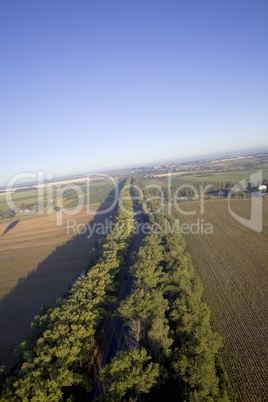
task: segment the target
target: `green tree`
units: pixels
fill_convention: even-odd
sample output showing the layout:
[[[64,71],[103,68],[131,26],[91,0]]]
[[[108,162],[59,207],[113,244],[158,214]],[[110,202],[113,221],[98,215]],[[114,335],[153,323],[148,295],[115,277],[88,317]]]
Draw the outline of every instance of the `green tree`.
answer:
[[[105,366],[105,367],[101,372],[101,379],[108,388],[105,398],[108,401],[118,402],[125,398],[136,398],[139,400],[141,395],[149,392],[151,388],[156,382],[159,375],[159,364],[150,362],[151,358],[143,347],[141,350],[135,349],[128,351],[122,351],[118,353],[116,357],[113,358],[111,363]]]
[[[145,238],[142,246],[140,247],[139,254],[134,256],[135,265],[131,269],[131,273],[135,278],[135,282],[136,286],[145,291],[150,291],[160,285],[162,281],[162,267],[160,263],[163,258],[163,253],[164,249],[159,243],[159,237],[153,234]]]
[[[9,209],[8,210],[3,212],[2,215],[3,218],[5,219],[9,219],[14,217],[15,215],[15,213]]]
[[[31,336],[21,344],[17,352],[18,362],[15,376],[8,376],[4,384],[1,401],[51,401],[56,402],[71,397],[73,387],[79,386],[89,391],[91,387],[91,381],[88,375],[88,363],[93,357],[96,344],[97,331],[103,318],[107,315],[108,306],[115,301],[116,277],[121,267],[134,231],[127,228],[128,220],[132,219],[119,206],[114,220],[122,225],[122,230],[107,235],[102,245],[102,249],[98,251],[99,258],[96,264],[89,269],[86,275],[80,278],[69,292],[68,298],[58,300],[54,309],[43,310],[38,320],[33,324]],[[132,203],[128,202],[128,207],[131,212]]]

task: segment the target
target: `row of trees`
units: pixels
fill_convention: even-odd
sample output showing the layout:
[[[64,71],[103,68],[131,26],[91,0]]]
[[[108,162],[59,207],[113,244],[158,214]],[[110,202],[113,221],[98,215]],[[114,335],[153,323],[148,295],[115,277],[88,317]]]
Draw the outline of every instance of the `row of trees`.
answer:
[[[13,218],[15,215],[15,213],[9,209],[5,211],[0,210],[0,219],[6,219]]]
[[[121,304],[118,312],[130,330],[126,339],[128,350],[122,351],[103,370],[101,376],[108,388],[106,399],[111,401],[136,400],[146,401],[155,400],[214,401],[225,401],[229,400],[224,372],[220,365],[218,352],[222,344],[220,336],[211,329],[210,320],[210,313],[208,307],[202,300],[202,285],[194,270],[190,256],[185,250],[185,242],[179,233],[165,233],[163,224],[168,218],[172,227],[174,219],[163,212],[155,215],[150,214],[148,219],[152,226],[157,225],[158,230],[145,238],[138,254],[133,254],[135,263],[131,269],[134,280],[131,294]],[[147,203],[152,210],[158,200],[152,200]],[[159,225],[163,228],[159,232]]]
[[[200,181],[178,184],[169,186],[165,183],[163,181],[159,181],[159,185],[155,184],[151,186],[149,184],[149,189],[151,196],[156,196],[160,197],[160,195],[167,200],[175,196],[182,197],[192,197],[197,196],[197,197],[201,194],[202,188],[205,194],[211,194],[216,193],[221,190],[226,197],[229,191],[237,184],[237,181],[213,181],[209,182],[205,181]],[[244,190],[239,193],[235,193],[235,197],[243,196],[243,195],[257,189],[257,185],[253,186],[253,183],[247,182],[245,190]],[[263,179],[262,184],[267,185],[267,179]]]
[[[34,209],[37,208],[38,204],[36,203],[31,203],[25,204],[27,203],[22,203],[19,208],[20,208],[20,210],[30,209]]]
[[[149,185],[149,189],[151,196],[158,196],[162,195],[165,199],[169,199],[175,196],[193,197],[197,194],[200,195],[200,189],[203,188],[206,194],[210,194],[216,192],[220,190],[227,192],[231,190],[233,186],[235,186],[236,182],[230,181],[222,182],[224,181],[218,182],[202,182],[186,183],[179,185],[172,185],[169,187],[163,182],[159,183],[159,188],[155,185],[151,187]]]
[[[81,278],[70,291],[68,297],[58,300],[55,309],[43,309],[39,317],[32,325],[32,332],[28,339],[23,342],[16,352],[18,363],[13,375],[8,375],[3,385],[1,401],[37,401],[42,402],[66,400],[74,400],[74,395],[83,388],[90,392],[92,382],[88,375],[88,365],[94,353],[96,346],[96,332],[102,321],[107,314],[107,309],[115,300],[115,293],[119,271],[124,264],[124,260],[134,233],[133,203],[129,197],[129,201],[124,201],[124,208],[118,207],[115,219],[116,224],[112,233],[107,235],[102,245],[98,262],[89,269],[87,275]],[[91,261],[95,264],[94,257]],[[125,194],[130,193],[126,189]]]

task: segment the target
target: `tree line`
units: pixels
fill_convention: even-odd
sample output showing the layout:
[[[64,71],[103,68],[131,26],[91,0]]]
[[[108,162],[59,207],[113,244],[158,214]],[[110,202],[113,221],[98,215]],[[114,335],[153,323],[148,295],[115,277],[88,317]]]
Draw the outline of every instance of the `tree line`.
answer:
[[[166,183],[162,182],[159,184],[159,188],[156,186],[149,187],[151,196],[162,196],[167,200],[175,196],[184,197],[194,197],[197,192],[200,196],[200,189],[203,188],[205,194],[211,194],[217,192],[221,190],[226,194],[235,186],[236,182],[232,181],[223,182],[222,180],[217,182],[200,182],[190,183],[192,182],[187,183],[179,184],[168,186]],[[250,183],[248,183],[248,190],[250,187]]]
[[[2,392],[0,401],[36,401],[43,402],[64,400],[68,401],[75,400],[75,396],[82,389],[90,392],[93,383],[88,373],[88,366],[96,347],[96,337],[97,331],[107,314],[109,306],[115,302],[115,293],[118,283],[118,275],[125,263],[125,259],[135,230],[134,223],[132,202],[130,196],[124,203],[123,208],[118,204],[113,232],[107,235],[101,246],[97,248],[95,255],[91,256],[91,262],[87,274],[78,280],[66,298],[58,299],[55,308],[43,308],[39,316],[32,325],[31,335],[19,346],[16,352],[17,363],[11,372],[3,373],[2,367]],[[125,184],[124,196],[129,195],[129,179]]]
[[[128,329],[126,340],[126,350],[119,352],[101,372],[101,378],[107,388],[104,399],[108,401],[147,401],[164,400],[173,401],[177,400],[190,401],[227,401],[232,399],[227,379],[220,360],[219,350],[222,346],[222,340],[218,333],[213,331],[210,324],[210,312],[208,307],[202,300],[202,285],[194,270],[190,256],[185,250],[185,241],[179,233],[166,234],[164,229],[166,220],[173,226],[174,218],[163,211],[153,215],[153,211],[159,209],[158,199],[147,201],[147,207],[152,213],[144,215],[151,227],[157,226],[157,230],[145,238],[138,252],[133,254],[134,264],[131,269],[131,274],[134,278],[131,294],[121,302],[118,313],[123,319]],[[153,196],[148,189],[142,188],[144,197]],[[141,182],[135,182],[141,188]],[[137,197],[141,195],[137,192]]]
[[[237,181],[228,181],[212,181],[192,182],[173,185],[169,186],[163,181],[159,182],[159,188],[155,185],[149,186],[149,193],[153,196],[158,197],[162,196],[165,200],[169,200],[174,197],[192,197],[199,196],[202,188],[205,194],[213,194],[222,191],[226,197],[229,191],[237,184]],[[243,191],[235,193],[235,197],[243,196],[245,192],[249,193],[252,191],[257,189],[257,186],[253,186],[252,182],[247,182],[245,190]],[[267,179],[263,179],[262,184],[267,185]],[[142,181],[139,181],[141,184],[142,186]]]

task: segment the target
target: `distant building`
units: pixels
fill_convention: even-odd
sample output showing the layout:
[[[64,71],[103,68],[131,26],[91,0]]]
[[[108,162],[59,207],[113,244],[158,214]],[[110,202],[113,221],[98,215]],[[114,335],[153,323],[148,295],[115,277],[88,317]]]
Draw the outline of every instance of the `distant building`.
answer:
[[[225,192],[221,190],[218,191],[218,196],[224,196],[225,194]]]
[[[267,188],[267,186],[265,185],[258,185],[258,190],[266,190]]]

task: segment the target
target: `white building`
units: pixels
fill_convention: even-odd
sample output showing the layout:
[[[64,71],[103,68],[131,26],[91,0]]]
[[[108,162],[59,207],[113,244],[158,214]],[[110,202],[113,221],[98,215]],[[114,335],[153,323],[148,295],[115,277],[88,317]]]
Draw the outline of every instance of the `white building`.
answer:
[[[265,185],[258,185],[258,190],[266,190],[267,188],[267,186]]]

